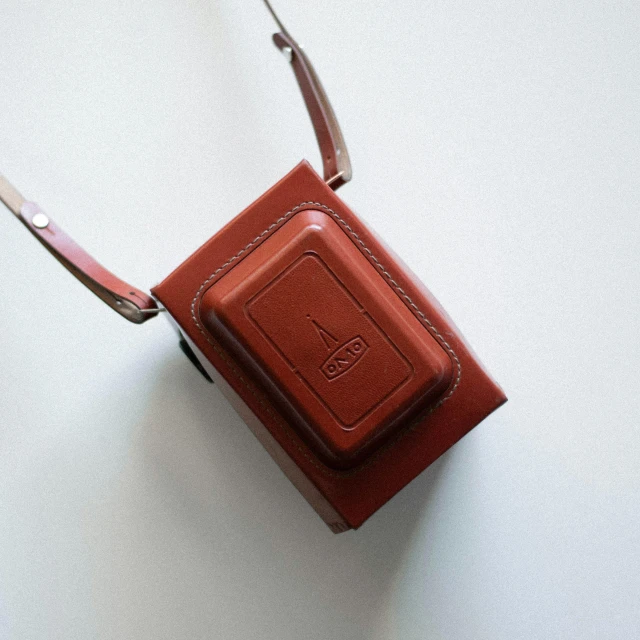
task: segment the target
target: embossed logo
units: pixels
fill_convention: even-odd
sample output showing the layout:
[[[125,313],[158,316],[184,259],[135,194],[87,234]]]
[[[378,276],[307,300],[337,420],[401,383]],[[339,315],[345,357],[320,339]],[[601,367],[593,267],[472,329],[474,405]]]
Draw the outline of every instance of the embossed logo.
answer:
[[[362,357],[369,347],[360,335],[353,337],[342,343],[327,330],[309,316],[307,315],[325,345],[331,352],[320,368],[325,377],[329,380],[333,380],[350,370]]]

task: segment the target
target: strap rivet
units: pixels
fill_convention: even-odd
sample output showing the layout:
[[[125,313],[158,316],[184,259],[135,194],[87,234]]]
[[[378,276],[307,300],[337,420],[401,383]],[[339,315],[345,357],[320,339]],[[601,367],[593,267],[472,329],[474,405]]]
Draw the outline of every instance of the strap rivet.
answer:
[[[288,62],[292,62],[293,56],[293,52],[292,47],[286,46],[281,49],[282,53],[287,60]]]
[[[49,224],[49,219],[44,213],[40,212],[34,215],[32,219],[32,224],[37,228],[42,229],[46,228]]]

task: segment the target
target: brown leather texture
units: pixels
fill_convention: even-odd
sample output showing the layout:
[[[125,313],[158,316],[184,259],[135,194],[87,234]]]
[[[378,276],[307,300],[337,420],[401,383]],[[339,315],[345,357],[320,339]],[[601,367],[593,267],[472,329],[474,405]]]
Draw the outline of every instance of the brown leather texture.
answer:
[[[260,440],[267,443],[274,458],[334,531],[360,526],[367,518],[506,399],[428,290],[333,192],[305,161],[209,240],[153,291],[191,342],[207,369],[215,372]],[[331,388],[331,354],[344,358],[348,345],[354,350],[358,336],[364,342],[377,332],[368,325],[369,319],[381,329],[379,336],[394,337],[378,363],[371,347],[334,383],[363,369],[376,373],[393,366],[392,380],[403,378],[402,363],[425,370],[414,377],[415,387],[403,379],[392,392],[383,381],[369,393],[350,387],[359,397],[358,411],[342,413],[333,423],[327,418],[337,397],[312,387],[316,384]],[[355,444],[340,451],[343,424],[361,412],[369,400],[382,407],[378,419],[353,437]],[[340,290],[362,315],[356,320],[351,311],[338,312],[339,324],[331,324],[332,313],[323,314],[323,309]],[[305,377],[315,376],[313,385],[292,385],[295,369]],[[245,286],[246,265],[257,272]],[[429,370],[441,372],[441,383],[434,383]],[[325,415],[311,410],[313,396]],[[309,341],[309,354],[296,352]],[[413,388],[402,402],[402,390]],[[312,317],[305,318],[306,300]],[[276,308],[284,306],[278,322]],[[311,321],[318,312],[317,329]],[[448,365],[442,367],[443,353]],[[405,342],[397,336],[407,334]]]
[[[309,209],[295,216],[224,277],[211,286],[201,298],[199,313],[205,328],[269,388],[283,411],[319,457],[331,467],[352,469],[415,414],[433,404],[449,385],[453,370],[446,352],[387,285],[332,218],[325,212]]]

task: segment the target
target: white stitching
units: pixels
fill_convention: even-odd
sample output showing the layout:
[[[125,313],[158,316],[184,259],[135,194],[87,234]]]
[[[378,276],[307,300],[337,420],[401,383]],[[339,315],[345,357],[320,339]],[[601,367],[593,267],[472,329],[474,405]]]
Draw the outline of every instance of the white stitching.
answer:
[[[271,224],[236,254],[219,267],[205,280],[197,291],[191,303],[191,315],[194,322],[203,336],[212,346],[270,415],[283,425],[285,424],[274,411],[260,397],[242,374],[215,342],[210,339],[196,317],[195,308],[198,298],[208,283],[254,245],[260,241],[276,227],[292,215],[303,208],[309,206],[320,207],[332,215],[354,237],[371,259],[392,285],[415,311],[429,330],[440,342],[453,358],[456,364],[456,378],[449,392],[435,405],[431,408],[430,413],[440,406],[453,395],[460,383],[462,372],[461,362],[453,349],[440,333],[413,301],[398,284],[346,221],[328,206],[318,202],[306,201],[295,206]],[[380,455],[374,455],[368,462],[357,467],[350,472],[333,472],[325,466],[321,466],[303,450],[287,432],[289,436],[296,445],[300,452],[316,466],[331,475],[338,476],[352,475],[375,461]],[[425,416],[419,416],[408,428],[403,431],[403,435],[414,427]],[[379,453],[386,448],[384,446]]]

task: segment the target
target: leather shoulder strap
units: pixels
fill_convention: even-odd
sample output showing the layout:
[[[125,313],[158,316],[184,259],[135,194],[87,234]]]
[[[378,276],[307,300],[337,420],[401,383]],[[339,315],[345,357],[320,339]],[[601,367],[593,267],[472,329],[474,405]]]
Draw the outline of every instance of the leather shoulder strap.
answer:
[[[297,43],[280,20],[268,0],[263,0],[282,32],[273,35],[273,42],[285,55],[291,64],[302,93],[317,139],[322,157],[325,182],[335,190],[352,178],[352,168],[347,148],[335,114],[320,80],[302,46]]]
[[[132,322],[140,324],[157,314],[160,310],[153,298],[120,279],[103,267],[57,226],[35,203],[26,201],[21,194],[0,174],[0,199],[55,258],[95,294],[113,309]]]
[[[60,229],[35,203],[28,201],[0,174],[0,199],[51,254],[79,280],[108,305],[129,321],[140,324],[162,312],[152,297],[120,279],[102,266]],[[312,121],[322,156],[326,183],[335,189],[351,179],[352,172],[349,157],[337,119],[317,75],[304,51],[283,26],[268,1],[263,0],[282,31],[273,36],[275,44],[287,57],[291,63]]]

